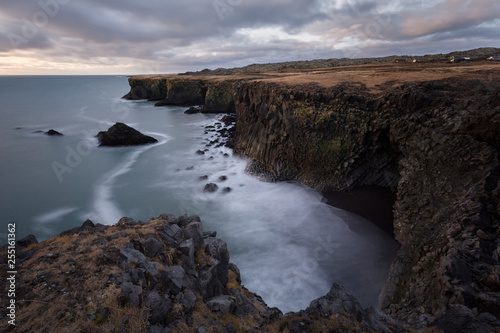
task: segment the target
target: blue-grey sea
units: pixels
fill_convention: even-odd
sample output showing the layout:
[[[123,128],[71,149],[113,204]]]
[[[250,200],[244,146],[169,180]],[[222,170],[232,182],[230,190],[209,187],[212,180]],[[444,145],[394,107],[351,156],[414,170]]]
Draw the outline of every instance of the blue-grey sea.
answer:
[[[205,231],[214,230],[227,242],[232,261],[240,268],[244,285],[261,296],[271,306],[276,306],[284,312],[303,309],[314,299],[328,292],[332,283],[338,283],[357,296],[364,306],[375,305],[397,248],[396,242],[371,223],[355,215],[326,205],[320,193],[294,183],[265,183],[244,173],[247,160],[232,155],[231,150],[225,147],[211,148],[202,156],[195,153],[203,148],[212,133],[205,134],[204,126],[216,123],[219,116],[202,114],[185,115],[183,107],[154,107],[154,102],[121,100],[121,96],[130,90],[126,76],[0,76],[0,199],[0,243],[7,243],[7,223],[16,223],[17,239],[33,233],[41,241],[91,219],[94,223],[114,224],[123,216],[145,221],[162,213],[200,215]],[[159,140],[157,144],[137,147],[99,148],[95,135],[116,122],[123,122]],[[231,187],[231,192],[204,193],[203,188],[207,182],[215,182],[221,187]],[[51,129],[61,132],[63,136],[47,136],[42,133]],[[346,222],[356,224],[358,228],[350,228]],[[220,181],[219,176],[227,176],[227,180]],[[209,180],[199,180],[206,174]],[[352,230],[365,230],[361,234]]]

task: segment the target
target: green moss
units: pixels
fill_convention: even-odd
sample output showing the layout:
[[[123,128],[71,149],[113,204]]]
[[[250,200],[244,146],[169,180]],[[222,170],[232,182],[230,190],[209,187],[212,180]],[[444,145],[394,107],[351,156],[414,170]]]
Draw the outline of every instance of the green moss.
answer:
[[[300,102],[295,102],[290,106],[293,110],[293,114],[296,120],[301,126],[305,126],[311,128],[321,128],[327,126],[335,116],[334,112],[326,106],[321,105],[321,107],[317,108],[313,105],[309,105],[308,103]]]
[[[337,138],[332,140],[320,142],[317,144],[315,146],[316,153],[324,157],[333,157],[337,159],[345,158],[349,156],[352,148],[351,142],[346,138]]]

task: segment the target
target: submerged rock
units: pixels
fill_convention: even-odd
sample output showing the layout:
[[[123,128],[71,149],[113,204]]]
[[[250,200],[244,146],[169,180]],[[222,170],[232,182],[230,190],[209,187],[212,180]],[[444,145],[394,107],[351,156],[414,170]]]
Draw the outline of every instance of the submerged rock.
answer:
[[[128,146],[149,144],[158,142],[158,140],[152,137],[145,135],[123,123],[117,122],[110,128],[106,132],[102,131],[97,134],[97,137],[99,141],[99,146]]]
[[[203,109],[203,107],[201,106],[194,106],[192,107],[191,107],[184,112],[184,114],[192,114],[201,113]]]
[[[209,183],[208,185],[207,183],[204,189],[204,192],[212,193],[217,191],[219,189],[218,185],[217,185],[213,183]]]

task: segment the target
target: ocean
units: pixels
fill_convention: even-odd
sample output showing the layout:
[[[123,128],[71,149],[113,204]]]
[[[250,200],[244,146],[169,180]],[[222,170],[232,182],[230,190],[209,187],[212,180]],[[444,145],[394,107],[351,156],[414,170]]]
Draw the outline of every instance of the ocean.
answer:
[[[359,299],[363,306],[376,306],[398,244],[379,228],[363,218],[325,204],[321,194],[302,185],[288,182],[274,183],[263,182],[245,173],[246,160],[236,156],[226,147],[210,148],[202,155],[197,154],[211,138],[212,132],[205,133],[205,126],[217,123],[221,115],[205,114],[184,115],[185,107],[154,107],[154,102],[121,100],[121,96],[130,90],[126,76],[0,76],[0,151],[1,217],[0,244],[7,243],[7,223],[16,223],[17,240],[32,233],[41,241],[82,224],[87,218],[96,223],[113,224],[125,216],[144,221],[164,213],[200,215],[205,231],[217,231],[219,237],[227,242],[231,260],[240,268],[243,285],[263,298],[269,306],[276,306],[284,312],[302,310],[314,299],[327,293],[334,282],[342,285]],[[136,147],[100,148],[95,135],[116,122],[123,122],[159,140],[157,144]],[[220,190],[214,193],[203,192],[204,186],[210,182],[219,184]],[[61,132],[64,136],[47,136],[42,133],[51,129]],[[228,193],[222,191],[223,186],[233,190]]]

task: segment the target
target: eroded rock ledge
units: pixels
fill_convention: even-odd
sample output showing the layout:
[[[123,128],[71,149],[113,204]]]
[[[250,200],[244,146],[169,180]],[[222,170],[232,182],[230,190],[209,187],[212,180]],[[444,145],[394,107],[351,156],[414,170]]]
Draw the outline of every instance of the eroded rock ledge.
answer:
[[[242,80],[232,88],[237,120],[234,142],[236,153],[250,157],[253,161],[248,170],[269,180],[297,180],[319,190],[346,190],[365,185],[375,185],[393,188],[397,195],[394,211],[395,236],[401,245],[381,299],[381,309],[393,319],[417,327],[439,326],[449,331],[457,330],[488,331],[500,325],[500,223],[500,162],[500,67],[478,62],[469,65],[425,64],[404,64],[372,65],[289,73],[267,73],[265,77]]]

